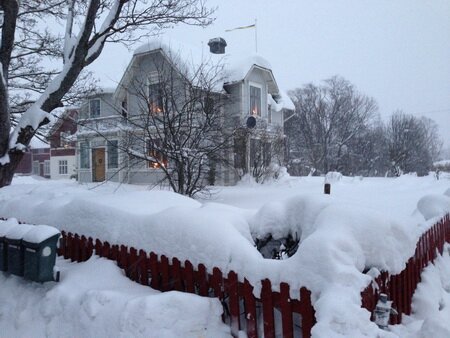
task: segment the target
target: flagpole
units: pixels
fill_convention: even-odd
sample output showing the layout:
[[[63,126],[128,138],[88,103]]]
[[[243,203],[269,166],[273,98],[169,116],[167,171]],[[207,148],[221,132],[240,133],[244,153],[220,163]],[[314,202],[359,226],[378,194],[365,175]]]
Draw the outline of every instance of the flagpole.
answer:
[[[256,55],[258,52],[257,37],[257,20],[255,17],[255,43]]]

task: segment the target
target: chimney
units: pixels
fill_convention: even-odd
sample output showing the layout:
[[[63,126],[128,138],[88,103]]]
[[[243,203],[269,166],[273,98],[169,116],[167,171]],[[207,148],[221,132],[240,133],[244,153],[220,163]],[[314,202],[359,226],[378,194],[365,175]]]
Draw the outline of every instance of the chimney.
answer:
[[[218,38],[214,38],[209,40],[208,45],[210,48],[210,52],[214,54],[225,54],[225,48],[227,45],[226,41],[223,38],[219,37]]]

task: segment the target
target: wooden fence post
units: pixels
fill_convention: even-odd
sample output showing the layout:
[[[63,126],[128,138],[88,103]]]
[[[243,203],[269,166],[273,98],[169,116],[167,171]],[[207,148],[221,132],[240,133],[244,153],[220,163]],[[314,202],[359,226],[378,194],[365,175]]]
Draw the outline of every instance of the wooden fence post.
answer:
[[[195,293],[194,279],[194,275],[193,266],[191,262],[187,260],[186,259],[184,266],[184,271],[183,269],[184,275],[184,276],[186,291],[190,293]]]
[[[293,338],[293,326],[292,309],[290,301],[290,289],[288,283],[280,283],[280,304],[282,320],[282,326],[283,338]]]
[[[270,280],[264,279],[262,282],[261,298],[262,304],[263,318],[264,338],[275,338],[275,328],[274,313],[274,309],[273,294]]]
[[[300,290],[300,302],[302,321],[302,338],[311,338],[311,330],[315,323],[315,312],[311,302],[311,292],[305,288],[303,286]]]
[[[225,283],[226,289],[226,293],[228,293],[229,301],[229,306],[231,326],[231,333],[237,337],[240,329],[240,311],[239,306],[238,283],[238,279],[237,274],[233,271],[228,272],[228,277]]]
[[[160,279],[159,270],[158,257],[154,252],[150,252],[150,259],[149,266],[150,264],[151,281],[150,285],[153,289],[157,290],[161,290],[160,285]]]
[[[257,338],[256,313],[256,302],[255,298],[253,294],[253,288],[245,278],[243,285],[242,291],[242,295],[244,300],[244,304],[246,324],[248,338]]]

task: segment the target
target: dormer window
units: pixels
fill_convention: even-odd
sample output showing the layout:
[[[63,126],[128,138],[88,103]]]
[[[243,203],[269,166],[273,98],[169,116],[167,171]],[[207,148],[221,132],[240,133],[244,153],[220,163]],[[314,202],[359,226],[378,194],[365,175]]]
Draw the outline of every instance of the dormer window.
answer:
[[[261,103],[262,97],[261,93],[262,91],[261,87],[253,86],[255,85],[250,85],[250,115],[255,116],[261,116],[261,109],[262,105]]]
[[[162,87],[160,81],[158,72],[150,72],[148,80],[148,109],[150,114],[157,114],[163,112],[163,94]]]
[[[89,102],[89,113],[91,118],[99,117],[100,115],[100,99],[91,99]]]
[[[148,91],[149,92],[148,103],[149,113],[152,114],[157,114],[162,112],[163,110],[163,105],[162,92],[161,88],[160,83],[156,83],[152,84],[149,84]]]

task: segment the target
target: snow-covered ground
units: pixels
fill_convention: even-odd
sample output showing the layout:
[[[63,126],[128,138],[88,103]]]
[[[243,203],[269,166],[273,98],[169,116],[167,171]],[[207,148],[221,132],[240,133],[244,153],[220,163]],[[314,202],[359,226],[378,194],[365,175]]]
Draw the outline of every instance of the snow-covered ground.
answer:
[[[331,197],[323,194],[324,177],[285,178],[279,181],[261,186],[250,182],[234,187],[213,188],[211,199],[197,201],[165,191],[150,191],[145,187],[108,183],[100,185],[81,185],[71,181],[48,181],[25,177],[16,178],[12,186],[0,189],[0,216],[13,217],[32,223],[53,225],[62,229],[106,240],[112,243],[126,244],[183,260],[188,259],[194,264],[203,263],[210,269],[216,265],[224,272],[233,270],[253,284],[258,294],[261,279],[270,278],[275,288],[281,282],[289,282],[293,291],[304,285],[311,290],[318,323],[313,329],[313,337],[428,337],[431,331],[434,337],[449,337],[450,323],[431,319],[445,317],[450,307],[448,273],[450,259],[447,254],[436,262],[436,267],[429,268],[414,300],[415,313],[401,325],[393,327],[391,334],[380,330],[369,320],[370,314],[360,307],[360,292],[370,281],[370,277],[361,271],[371,267],[373,273],[381,269],[396,273],[402,270],[406,261],[414,252],[416,240],[425,229],[450,210],[450,178],[442,174],[440,181],[431,176],[420,178],[408,175],[397,178],[352,178],[333,175],[327,179],[332,184]],[[84,266],[58,261],[64,267],[61,284],[30,285],[10,277],[0,276],[12,294],[32,292],[37,303],[41,298],[59,304],[60,314],[41,312],[36,314],[29,303],[11,314],[14,318],[22,316],[29,322],[38,321],[46,336],[54,336],[52,321],[69,320],[71,304],[98,302],[96,287],[74,288],[78,283],[69,281],[84,278]],[[144,328],[132,323],[131,313],[137,313],[136,307],[147,309],[157,292],[145,288],[149,295],[134,302],[134,286],[123,286],[121,296],[98,296],[115,304],[111,309],[124,306],[124,312],[97,310],[99,321],[90,319],[88,309],[81,322],[72,323],[94,331],[75,331],[82,335],[107,336],[112,332],[132,336],[149,336]],[[279,261],[264,259],[254,246],[254,239],[264,237],[270,232],[275,239],[291,234],[300,238],[300,248],[291,258]],[[192,331],[198,333],[205,321],[212,324],[204,329],[204,336],[215,337],[227,331],[221,326],[216,302],[199,302],[201,309],[197,312],[182,310],[192,315]],[[16,327],[12,318],[0,314],[0,326],[7,325],[12,335],[28,335]],[[163,302],[167,308],[169,321],[179,317],[189,322],[189,316],[183,317],[167,297]],[[144,320],[161,322],[161,331],[169,324],[149,310]],[[107,263],[97,258],[85,263],[87,269],[99,265],[102,270]],[[118,325],[105,328],[105,332],[98,331],[108,316]],[[188,336],[177,331],[169,331],[161,337]],[[428,299],[424,296],[430,289],[434,295]],[[61,288],[72,297],[57,292]],[[174,293],[171,297],[175,299],[184,295]],[[178,329],[189,330],[189,324]]]
[[[0,274],[0,337],[152,337],[156,338],[167,337],[230,337],[230,330],[221,320],[222,306],[218,300],[199,297],[191,294],[176,292],[161,293],[150,288],[131,282],[112,261],[94,256],[85,263],[73,263],[58,259],[57,263],[64,278],[58,283],[51,282],[43,284],[27,282],[21,278],[3,273]]]

